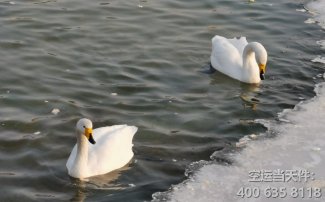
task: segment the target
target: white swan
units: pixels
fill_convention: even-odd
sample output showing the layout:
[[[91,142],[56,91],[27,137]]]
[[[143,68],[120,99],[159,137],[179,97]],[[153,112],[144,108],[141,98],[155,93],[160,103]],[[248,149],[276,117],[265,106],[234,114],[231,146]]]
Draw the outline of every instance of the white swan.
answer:
[[[263,45],[257,42],[252,42],[248,43],[245,37],[229,39],[217,35],[212,38],[212,41],[211,66],[215,69],[233,78],[241,81],[247,83],[258,83],[262,80],[264,80],[264,76],[266,68],[267,58],[267,53]]]
[[[92,122],[88,119],[83,118],[78,121],[76,126],[77,142],[72,151],[66,164],[67,169],[70,176],[81,179],[97,175],[101,175],[122,167],[128,163],[133,156],[132,145],[133,147],[132,141],[133,137],[137,130],[136,126],[118,125],[107,127],[103,127],[92,130]]]

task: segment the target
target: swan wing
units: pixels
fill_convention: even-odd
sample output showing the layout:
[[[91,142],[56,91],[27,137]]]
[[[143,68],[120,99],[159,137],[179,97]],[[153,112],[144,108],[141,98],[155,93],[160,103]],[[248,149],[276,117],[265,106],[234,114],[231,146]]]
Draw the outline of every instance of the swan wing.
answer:
[[[213,68],[233,78],[240,80],[242,76],[243,66],[243,62],[241,50],[243,45],[246,40],[245,38],[238,40],[240,41],[235,41],[238,39],[230,39],[230,40],[224,37],[218,35],[214,37],[213,36],[212,41],[211,64]]]
[[[234,46],[232,42],[225,38],[220,36],[214,36],[212,40],[211,66],[217,70],[231,77],[234,77],[240,71],[242,71],[238,68],[242,67],[242,59],[241,54],[240,54],[238,49]]]
[[[120,168],[127,164],[131,159],[133,157],[133,153],[132,149],[133,145],[132,141],[133,137],[137,130],[137,127],[133,126],[121,125],[115,125],[117,126],[104,127],[92,130],[96,144],[89,144],[88,166],[89,176],[104,174],[116,169]]]
[[[241,57],[243,54],[243,52],[245,47],[248,43],[246,37],[236,37],[232,39],[228,39],[228,40],[238,51]]]

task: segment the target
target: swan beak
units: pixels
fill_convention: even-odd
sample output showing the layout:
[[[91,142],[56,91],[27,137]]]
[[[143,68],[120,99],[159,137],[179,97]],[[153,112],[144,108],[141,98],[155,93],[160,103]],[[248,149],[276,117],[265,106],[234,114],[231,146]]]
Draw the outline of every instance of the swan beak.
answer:
[[[260,79],[263,80],[265,79],[265,75],[264,75],[266,71],[266,65],[264,64],[259,64],[260,74]]]
[[[95,144],[96,143],[94,139],[93,138],[92,132],[92,128],[85,128],[85,135],[88,140],[90,143]]]

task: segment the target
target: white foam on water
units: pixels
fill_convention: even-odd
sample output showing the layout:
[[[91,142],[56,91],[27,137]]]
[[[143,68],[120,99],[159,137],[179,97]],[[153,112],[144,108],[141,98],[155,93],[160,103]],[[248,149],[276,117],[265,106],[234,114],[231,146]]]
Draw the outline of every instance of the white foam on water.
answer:
[[[325,0],[317,0],[315,1],[311,1],[311,2],[307,4],[307,9],[314,15],[313,19],[314,17],[315,22],[317,22],[321,27],[325,29]]]
[[[319,40],[321,41],[317,41],[316,43],[321,46],[322,49],[325,49],[325,40]]]
[[[269,122],[261,121],[269,130],[268,134],[278,134],[273,137],[252,138],[248,136],[241,139],[237,145],[244,148],[239,152],[233,153],[229,153],[228,157],[233,163],[230,165],[223,165],[213,162],[197,162],[192,164],[202,168],[195,169],[189,179],[178,185],[172,186],[168,192],[162,193],[155,193],[153,196],[153,201],[162,201],[211,202],[219,201],[223,202],[242,201],[256,202],[261,201],[325,201],[325,82],[316,86],[315,91],[317,95],[312,100],[300,102],[294,109],[288,109],[279,114],[279,121]],[[306,7],[313,17],[305,21],[305,23],[317,23],[325,29],[325,0],[316,0],[307,4]],[[312,62],[325,63],[325,57],[321,56],[317,56]],[[325,46],[325,39],[317,42],[323,49]]]
[[[325,65],[325,57],[319,56],[318,56],[312,60],[312,62],[319,63],[324,63]]]
[[[52,109],[51,113],[55,115],[57,115],[60,111],[61,110],[57,108],[53,108],[55,109]]]
[[[311,18],[305,21],[305,23],[316,23],[320,25],[324,30],[325,28],[325,0],[315,0],[317,1],[312,1],[306,5],[307,8],[309,12],[313,15],[313,19],[311,19]],[[312,62],[323,63],[325,64],[325,56],[317,56],[316,58],[312,60]],[[322,40],[315,42],[320,45],[322,49],[325,49],[325,40]]]
[[[303,21],[307,24],[313,24],[317,22],[313,19],[311,18],[307,19],[306,21]]]
[[[306,12],[306,9],[296,9],[296,11],[301,12]]]

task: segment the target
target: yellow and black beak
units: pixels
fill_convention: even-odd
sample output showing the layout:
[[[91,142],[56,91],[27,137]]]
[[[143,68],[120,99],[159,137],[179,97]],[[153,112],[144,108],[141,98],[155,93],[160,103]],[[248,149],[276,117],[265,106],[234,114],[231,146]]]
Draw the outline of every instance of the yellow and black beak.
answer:
[[[94,139],[93,138],[92,132],[92,128],[85,128],[85,135],[88,140],[90,143],[95,144],[96,143]]]
[[[264,64],[259,64],[260,75],[260,79],[263,80],[265,79],[266,65]]]

